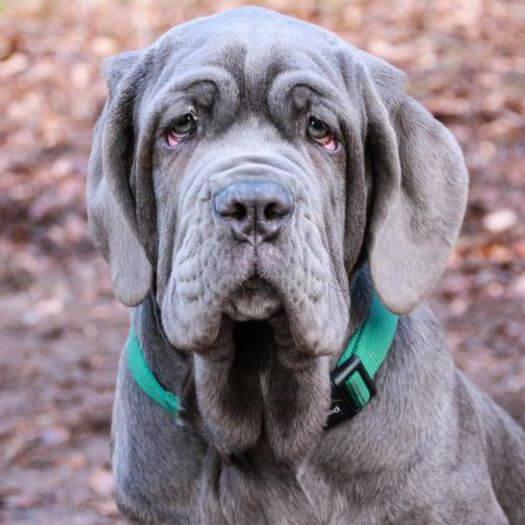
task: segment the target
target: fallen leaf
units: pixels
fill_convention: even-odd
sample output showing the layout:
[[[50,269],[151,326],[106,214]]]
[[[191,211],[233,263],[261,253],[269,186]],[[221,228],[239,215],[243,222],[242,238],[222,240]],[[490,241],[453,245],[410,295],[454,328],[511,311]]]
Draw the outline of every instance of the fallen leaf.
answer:
[[[484,217],[482,222],[485,229],[490,232],[495,234],[497,233],[501,233],[511,228],[516,224],[517,220],[517,215],[513,210],[509,209],[502,209],[488,214]]]

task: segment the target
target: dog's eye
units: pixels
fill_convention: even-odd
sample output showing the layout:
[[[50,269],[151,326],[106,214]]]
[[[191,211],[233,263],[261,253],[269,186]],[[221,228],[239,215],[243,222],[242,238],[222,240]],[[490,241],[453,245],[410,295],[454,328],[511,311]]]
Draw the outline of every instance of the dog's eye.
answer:
[[[166,141],[169,146],[173,147],[188,139],[195,130],[196,128],[196,117],[193,113],[189,112],[175,119],[170,128],[166,134]]]
[[[321,145],[328,150],[333,151],[337,148],[337,142],[334,136],[331,132],[327,124],[320,120],[314,117],[310,117],[308,121],[307,130],[307,135],[314,141]]]

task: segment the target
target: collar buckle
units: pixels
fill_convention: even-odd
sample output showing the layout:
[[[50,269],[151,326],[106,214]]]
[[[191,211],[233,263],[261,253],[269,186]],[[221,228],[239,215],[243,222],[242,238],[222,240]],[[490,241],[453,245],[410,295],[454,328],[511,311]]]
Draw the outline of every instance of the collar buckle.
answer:
[[[326,429],[332,427],[341,422],[354,416],[361,411],[377,393],[376,384],[369,374],[358,356],[354,355],[349,359],[339,366],[330,374],[332,395],[332,404],[330,409],[325,427]],[[358,396],[351,396],[352,388],[349,382],[357,372],[368,392],[368,398],[363,403]]]

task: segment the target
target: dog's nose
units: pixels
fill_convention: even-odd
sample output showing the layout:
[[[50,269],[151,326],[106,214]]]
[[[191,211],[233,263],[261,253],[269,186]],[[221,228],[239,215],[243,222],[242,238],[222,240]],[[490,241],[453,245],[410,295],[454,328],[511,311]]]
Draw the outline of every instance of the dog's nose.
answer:
[[[250,181],[240,181],[230,184],[215,195],[214,200],[214,209],[216,214],[228,222],[235,238],[241,241],[249,241],[253,239],[257,242],[268,241],[275,237],[292,214],[293,210],[293,201],[290,192],[277,182],[252,180]]]

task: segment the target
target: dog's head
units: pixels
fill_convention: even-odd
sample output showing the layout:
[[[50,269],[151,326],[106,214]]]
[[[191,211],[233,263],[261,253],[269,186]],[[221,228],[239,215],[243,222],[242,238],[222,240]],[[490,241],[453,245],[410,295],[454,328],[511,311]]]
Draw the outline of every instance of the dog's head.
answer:
[[[104,66],[110,95],[96,129],[88,179],[88,207],[90,226],[97,246],[110,264],[115,294],[126,305],[138,305],[154,284],[165,332],[175,347],[203,352],[215,342],[223,316],[237,320],[264,319],[285,311],[298,348],[311,356],[340,352],[347,336],[350,303],[349,282],[356,268],[368,260],[374,284],[384,303],[394,312],[407,313],[429,292],[441,272],[459,230],[466,202],[467,176],[460,150],[450,133],[404,91],[404,76],[397,68],[352,47],[325,30],[260,8],[244,8],[177,26],[144,51],[126,53],[109,59]]]

